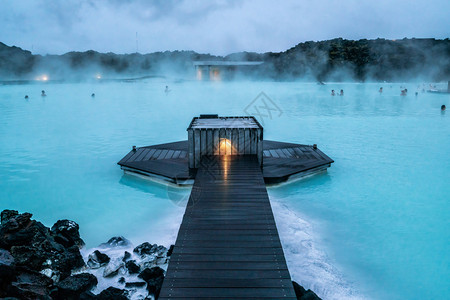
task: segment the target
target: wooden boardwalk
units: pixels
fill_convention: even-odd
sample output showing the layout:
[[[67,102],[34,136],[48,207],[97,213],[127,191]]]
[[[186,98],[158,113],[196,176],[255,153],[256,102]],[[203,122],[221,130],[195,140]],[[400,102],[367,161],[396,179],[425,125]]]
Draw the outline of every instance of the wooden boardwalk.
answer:
[[[324,170],[329,167],[333,160],[317,148],[310,145],[306,145],[263,140],[263,175],[264,179],[267,184],[273,184],[283,182],[299,174],[307,175],[312,171],[317,171]],[[117,163],[125,170],[149,176],[159,176],[175,183],[180,183],[188,180],[193,181],[196,175],[195,171],[189,169],[188,162],[188,141],[176,142],[137,148],[135,151],[131,151]]]
[[[256,155],[247,155],[243,156],[204,156],[199,167],[170,261],[159,299],[285,299],[296,299],[268,196],[262,173]]]

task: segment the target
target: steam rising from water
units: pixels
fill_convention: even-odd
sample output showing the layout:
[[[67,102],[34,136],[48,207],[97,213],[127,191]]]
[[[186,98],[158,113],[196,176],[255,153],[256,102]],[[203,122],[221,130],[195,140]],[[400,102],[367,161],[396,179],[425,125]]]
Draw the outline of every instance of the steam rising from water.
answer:
[[[192,80],[199,79],[214,80],[218,79],[233,80],[243,79],[248,80],[328,81],[447,81],[450,76],[450,40],[420,39],[386,40],[384,39],[351,41],[339,38],[320,42],[305,42],[283,52],[275,53],[270,52],[262,53],[241,52],[223,56],[197,53],[193,51],[173,51],[157,52],[143,55],[138,53],[120,55],[112,53],[100,53],[92,50],[84,52],[70,52],[63,55],[33,55],[28,51],[0,44],[0,80],[36,80],[45,81],[49,80],[72,81],[102,81],[110,79],[131,79],[155,77],[164,77],[179,80]],[[194,68],[194,63],[199,62],[211,62],[204,66],[204,76],[198,76],[199,69]],[[238,64],[243,61],[259,64],[253,66]],[[232,65],[219,65],[224,62]]]

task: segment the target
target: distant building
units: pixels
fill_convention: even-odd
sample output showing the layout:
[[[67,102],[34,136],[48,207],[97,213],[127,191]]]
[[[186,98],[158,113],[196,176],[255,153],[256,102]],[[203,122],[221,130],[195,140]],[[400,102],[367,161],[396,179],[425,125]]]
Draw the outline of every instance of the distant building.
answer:
[[[233,77],[238,72],[244,72],[249,70],[263,63],[263,61],[195,61],[193,64],[195,68],[196,72],[196,76],[198,80],[211,80],[215,81],[225,79],[229,79]]]

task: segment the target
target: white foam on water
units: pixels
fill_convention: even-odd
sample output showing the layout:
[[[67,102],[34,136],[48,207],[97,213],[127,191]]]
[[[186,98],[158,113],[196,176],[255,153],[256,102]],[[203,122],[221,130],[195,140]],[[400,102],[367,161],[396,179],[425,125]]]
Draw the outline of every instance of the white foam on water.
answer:
[[[332,263],[320,241],[320,235],[316,232],[314,224],[299,212],[291,210],[282,200],[271,197],[271,204],[277,224],[279,234],[292,280],[296,281],[306,289],[310,289],[324,300],[332,299],[367,299],[366,295],[362,296],[354,286],[344,277],[342,272]],[[174,210],[158,222],[155,230],[150,229],[130,237],[131,245],[127,247],[109,248],[103,248],[99,247],[82,249],[82,254],[86,262],[89,254],[97,249],[112,258],[123,257],[125,250],[132,254],[132,259],[138,259],[133,252],[135,246],[147,241],[168,247],[175,242],[179,227],[181,223],[186,202],[180,201],[179,205],[174,205]],[[125,271],[111,278],[103,278],[104,267],[97,269],[89,269],[83,270],[95,275],[98,279],[98,286],[92,291],[96,294],[111,286],[123,289],[125,285],[118,282],[119,278],[123,276],[127,282],[143,281],[135,275],[130,275]],[[129,298],[133,299],[142,299],[148,294],[145,288],[136,288]],[[167,270],[167,265],[161,265],[163,269]]]
[[[320,240],[314,228],[313,224],[309,222],[297,212],[291,211],[287,205],[276,199],[271,198],[271,204],[287,263],[292,279],[301,285],[306,289],[310,289],[323,299],[340,299],[367,299],[367,297],[362,296],[343,276],[340,270],[334,266],[321,245]]]
[[[98,283],[96,287],[91,291],[95,294],[98,294],[109,287],[113,287],[121,289],[125,289],[125,284],[118,282],[119,278],[124,277],[126,280],[126,282],[142,282],[143,280],[137,277],[137,274],[129,274],[124,268],[120,269],[119,274],[113,277],[109,278],[102,277],[105,267],[101,267],[97,269],[86,268],[80,271],[92,274],[97,277]],[[114,259],[123,257],[125,251],[128,251],[133,256],[129,259],[134,259],[137,257],[133,252],[134,245],[131,245],[128,247],[106,248],[98,247],[86,249],[82,249],[81,251],[83,258],[87,263],[88,259],[88,256],[96,250],[99,250],[100,252],[105,254],[113,260]],[[131,294],[129,295],[130,299],[144,299],[148,293],[144,287],[142,288],[134,288]]]
[[[119,283],[119,278],[124,277],[126,282],[143,282],[143,279],[138,278],[137,274],[129,274],[125,267],[121,268],[116,276],[105,278],[103,275],[105,268],[104,266],[97,269],[86,268],[76,273],[81,273],[85,272],[90,273],[96,276],[98,281],[97,285],[92,291],[95,295],[110,287],[113,287],[121,289],[127,289],[129,292],[129,298],[133,300],[144,299],[148,296],[148,292],[145,284],[143,287],[125,288],[125,283]],[[88,256],[96,250],[98,250],[102,253],[106,254],[111,260],[123,258],[125,251],[129,252],[131,255],[130,260],[134,260],[138,262],[143,261],[133,251],[135,245],[131,244],[129,246],[123,247],[114,247],[108,248],[102,247],[98,247],[86,249],[82,249],[81,253],[86,263],[88,260]],[[159,267],[166,271],[168,264],[158,264]]]
[[[143,260],[133,252],[134,248],[144,242],[148,242],[154,244],[163,245],[168,249],[170,245],[175,244],[178,231],[182,220],[184,208],[181,202],[174,210],[157,223],[157,230],[152,230],[151,228],[143,233],[139,231],[130,241],[130,245],[123,247],[105,247],[101,246],[90,248],[82,248],[81,253],[85,262],[87,263],[89,254],[97,250],[109,256],[113,260],[118,258],[122,259],[126,250],[132,255],[130,259],[139,262]],[[96,276],[98,280],[98,285],[91,291],[95,294],[98,294],[109,287],[113,287],[121,289],[125,289],[125,284],[117,281],[123,276],[126,282],[142,282],[144,281],[136,276],[139,274],[129,274],[125,267],[120,269],[118,275],[108,278],[103,277],[104,267],[93,269],[86,267],[76,273],[81,273],[85,272],[90,273]],[[126,288],[129,292],[129,299],[134,300],[148,299],[148,292],[145,287]],[[164,264],[158,264],[159,267],[167,271],[168,263]]]

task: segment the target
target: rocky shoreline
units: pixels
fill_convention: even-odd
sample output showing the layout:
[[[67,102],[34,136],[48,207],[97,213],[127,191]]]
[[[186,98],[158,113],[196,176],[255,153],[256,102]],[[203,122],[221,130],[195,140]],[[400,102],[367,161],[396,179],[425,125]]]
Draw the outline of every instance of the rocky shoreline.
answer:
[[[146,242],[134,247],[125,237],[115,237],[93,249],[88,250],[83,249],[84,243],[79,234],[79,224],[69,220],[59,220],[50,228],[35,220],[31,220],[32,214],[9,210],[4,210],[1,214],[0,237],[0,298],[21,299],[157,299],[164,279],[164,275],[173,249],[173,245],[168,249],[163,246]],[[293,282],[294,288],[298,299],[321,299],[314,293]]]

